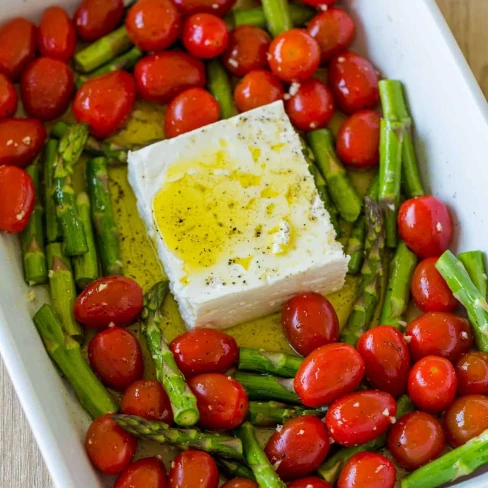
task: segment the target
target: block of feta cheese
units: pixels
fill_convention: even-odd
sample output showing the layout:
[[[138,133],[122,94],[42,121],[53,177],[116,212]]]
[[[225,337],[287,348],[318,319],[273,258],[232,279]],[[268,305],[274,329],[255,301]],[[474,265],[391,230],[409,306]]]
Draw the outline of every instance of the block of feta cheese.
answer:
[[[179,305],[181,315],[188,328],[203,327],[226,328],[276,311],[290,298],[298,293],[310,291],[330,294],[343,286],[348,262],[317,192],[297,135],[279,101],[130,153],[128,163],[129,180],[137,199],[138,209],[170,281],[171,290]]]

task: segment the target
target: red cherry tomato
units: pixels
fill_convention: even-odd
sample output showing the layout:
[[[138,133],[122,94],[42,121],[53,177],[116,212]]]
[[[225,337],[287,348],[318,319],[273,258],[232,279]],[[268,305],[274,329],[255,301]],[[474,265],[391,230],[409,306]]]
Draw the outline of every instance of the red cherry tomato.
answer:
[[[280,80],[270,72],[263,70],[257,70],[250,72],[242,78],[235,88],[234,95],[236,105],[239,111],[243,112],[283,99],[284,93],[284,89]]]
[[[400,236],[411,250],[423,258],[439,256],[448,248],[451,240],[452,232],[452,223],[449,211],[445,203],[433,196],[425,196],[407,200],[401,205],[398,215],[398,225]]]
[[[306,356],[319,347],[332,342],[337,342],[339,337],[339,321],[335,310],[330,302],[326,298],[319,294],[315,293],[305,293],[296,296],[289,300],[284,306],[282,316],[283,329],[285,336],[292,347],[301,355]]]
[[[403,336],[396,328],[389,326],[380,326],[372,329],[361,336],[357,344],[357,350],[365,362],[366,376],[369,382],[376,388],[385,391],[396,398],[406,392],[408,376],[410,368],[410,356],[407,344]]]
[[[237,363],[238,357],[238,347],[235,339],[231,336],[221,331],[207,328],[199,328],[187,332],[177,337],[171,342],[170,347],[180,371],[184,374],[186,378],[200,374],[207,373],[224,373],[231,367]]]
[[[288,488],[332,488],[331,484],[325,481],[320,478],[314,477],[306,477],[292,482],[287,485]]]
[[[161,421],[169,425],[173,424],[173,415],[170,401],[166,392],[159,381],[146,379],[142,379],[134,382],[126,389],[121,401],[121,412],[128,415],[136,415],[149,420]]]
[[[442,453],[446,444],[444,432],[440,423],[435,417],[428,413],[416,411],[405,415],[390,429],[387,439],[387,446],[397,463],[401,466],[409,470],[414,470],[439,457]]]
[[[223,430],[229,430],[238,427],[243,421],[247,413],[248,407],[248,400],[246,392],[240,383],[234,379],[221,374],[213,373],[208,373],[192,377],[188,382],[190,387],[197,399],[198,409],[200,413],[200,425],[206,429]]]
[[[272,71],[277,77],[286,82],[301,82],[311,77],[318,67],[320,62],[320,51],[319,46],[315,39],[302,29],[292,29],[279,34],[272,42],[268,51],[268,59],[269,65]]]
[[[133,323],[137,318],[142,310],[143,304],[143,294],[142,289],[135,281],[130,278],[121,276],[107,276],[99,279],[89,284],[77,298],[74,307],[74,312],[76,320],[86,326],[97,329],[103,329],[112,324],[119,327],[127,326]]]
[[[259,485],[254,481],[249,479],[243,478],[236,478],[226,482],[221,488],[259,488]]]
[[[0,230],[6,231],[12,233],[17,233],[23,230],[27,224],[34,207],[36,198],[34,185],[31,178],[23,169],[12,166],[0,166]]]
[[[338,479],[337,488],[357,488],[361,487],[376,488],[393,488],[396,481],[396,469],[392,462],[387,458],[379,454],[370,452],[360,452],[349,459],[343,468]]]
[[[91,462],[101,471],[108,474],[117,474],[124,470],[131,462],[135,454],[137,447],[137,439],[117,425],[110,415],[103,415],[92,422],[86,434],[85,443],[85,448]]]
[[[189,450],[183,452],[177,456],[172,464],[169,476],[169,488],[218,488],[219,476],[216,464],[212,457],[208,454],[201,451]]]
[[[458,392],[460,395],[471,394],[488,394],[488,354],[478,351],[471,351],[460,358],[455,367],[458,380]]]
[[[322,464],[330,449],[329,437],[323,422],[314,416],[305,416],[290,420],[284,424],[279,432],[275,432],[266,445],[265,452],[268,458],[275,468],[279,476],[284,480],[291,480],[305,476],[313,472]]]
[[[359,385],[363,377],[365,369],[364,361],[356,350],[348,344],[335,343],[322,346],[306,357],[300,366],[294,380],[295,391],[306,406],[317,407],[329,404],[340,397],[355,390]]]
[[[93,41],[107,34],[115,29],[122,19],[124,15],[124,6],[122,0],[82,0],[75,13],[73,19],[77,34],[83,39],[87,41]]]
[[[439,313],[432,312],[419,317],[410,323],[405,332],[405,336],[410,338],[410,352],[414,361],[418,361],[422,358],[430,355],[443,357],[452,362],[456,361],[465,353],[469,351],[473,342],[473,336],[471,327],[467,319],[448,313]]]
[[[45,10],[42,17],[37,34],[37,39],[41,55],[48,57],[59,59],[66,62],[70,61],[74,54],[76,46],[76,34],[71,20],[64,9],[56,5]]]
[[[12,117],[15,113],[17,109],[18,102],[18,98],[17,93],[13,84],[6,75],[0,73],[0,119]]]
[[[119,476],[115,483],[114,488],[167,488],[167,480],[166,471],[163,463],[157,457],[152,457],[150,458],[145,458],[137,461],[128,466]]]
[[[436,356],[426,356],[417,362],[410,371],[408,383],[408,393],[416,407],[425,411],[435,413],[443,411],[448,407],[455,397],[457,385],[457,377],[453,366],[447,359]]]
[[[0,28],[0,72],[8,77],[14,82],[18,81],[25,67],[34,59],[36,51],[36,28],[34,24],[23,18],[18,17],[4,24]]]
[[[187,17],[196,13],[211,13],[220,17],[224,16],[228,12],[230,11],[236,2],[236,0],[174,0],[174,2],[183,16]]]
[[[183,26],[182,41],[187,51],[198,58],[207,59],[216,57],[223,53],[227,46],[228,38],[228,34],[227,27],[224,21],[215,15],[207,13],[199,13],[193,15],[186,19]]]
[[[140,49],[144,51],[160,51],[167,48],[176,41],[180,34],[182,25],[181,15],[171,0],[139,0],[136,4],[131,7],[125,20],[125,24],[129,38]]]
[[[145,57],[137,63],[134,69],[134,74],[136,81],[139,95],[143,98],[148,101],[159,103],[167,103],[180,93],[192,87],[204,87],[206,82],[204,65],[200,60],[184,52],[168,51]]]
[[[374,67],[368,60],[352,51],[347,51],[332,58],[329,65],[328,76],[329,83],[336,98],[336,100],[341,110],[347,114],[352,114],[360,110],[369,108],[373,108],[379,103],[379,92],[378,87],[379,77]]]
[[[304,3],[311,6],[325,10],[329,7],[333,5],[338,1],[336,0],[302,0],[302,3]]]
[[[90,126],[91,134],[100,139],[105,139],[120,129],[128,119],[132,111],[136,96],[136,85],[134,79],[129,73],[121,71],[110,72],[86,81],[75,95],[73,106],[73,112],[77,120],[87,122]]]

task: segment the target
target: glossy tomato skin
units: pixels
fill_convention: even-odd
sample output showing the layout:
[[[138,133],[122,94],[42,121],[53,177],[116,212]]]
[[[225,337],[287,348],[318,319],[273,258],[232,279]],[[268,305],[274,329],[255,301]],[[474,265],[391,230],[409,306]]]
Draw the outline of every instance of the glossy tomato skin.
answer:
[[[130,465],[120,474],[115,483],[114,488],[167,488],[167,480],[166,471],[163,463],[156,457],[151,457],[138,460]]]
[[[86,434],[85,441],[85,448],[91,462],[101,471],[107,474],[117,474],[123,471],[131,462],[135,454],[137,447],[137,439],[117,425],[113,419],[108,414],[97,418],[91,424]]]
[[[201,451],[189,450],[183,452],[176,457],[172,465],[169,475],[169,488],[217,488],[219,480],[218,470],[214,460],[210,455]]]
[[[224,483],[221,488],[259,488],[259,485],[254,481],[249,479],[243,478],[235,478]]]
[[[365,364],[366,376],[368,380],[374,387],[386,392],[395,397],[402,395],[406,391],[409,372],[411,363],[409,350],[406,342],[403,336],[396,328],[389,326],[378,326],[364,333],[359,339],[357,345],[357,350],[363,359]]]
[[[237,0],[174,0],[174,3],[178,8],[182,15],[186,17],[198,13],[210,13],[221,17],[231,10]]]
[[[124,14],[124,6],[122,0],[82,0],[75,12],[73,19],[76,31],[79,36],[86,41],[93,41],[107,34],[115,29],[122,19]]]
[[[0,73],[0,119],[8,118],[13,117],[17,109],[18,101],[18,97],[17,93],[13,84],[10,80],[6,75]]]
[[[52,6],[45,10],[41,19],[37,33],[37,40],[40,52],[42,56],[54,58],[67,62],[72,58],[75,52],[76,44],[76,34],[71,20],[65,10],[57,6]]]
[[[271,72],[263,70],[256,70],[250,72],[242,78],[235,88],[234,95],[236,105],[239,111],[243,112],[283,99],[284,93],[283,83]]]
[[[349,459],[343,468],[338,479],[337,488],[357,488],[361,487],[376,488],[393,488],[396,481],[396,469],[392,462],[387,458],[377,453],[367,452],[360,452]]]
[[[302,356],[306,356],[319,347],[333,342],[337,342],[339,337],[339,321],[335,310],[330,302],[322,295],[315,293],[305,293],[292,298],[283,306],[282,319],[283,331],[290,345]]]
[[[331,484],[317,477],[310,476],[310,477],[303,478],[292,482],[287,485],[288,488],[332,488]]]
[[[455,366],[456,373],[458,378],[458,392],[460,395],[471,394],[488,394],[488,354],[478,351],[470,351],[459,359]]]
[[[246,415],[248,408],[248,400],[246,392],[240,383],[234,379],[225,375],[216,373],[207,373],[193,377],[187,382],[197,399],[198,409],[200,413],[200,419],[199,424],[206,429],[219,430],[229,430],[238,427],[243,421]]]
[[[365,369],[364,361],[356,350],[348,344],[335,343],[322,346],[314,351],[306,357],[300,366],[294,381],[294,387],[302,402],[305,406],[316,407],[327,405],[342,396],[355,390],[359,385],[363,377]]]
[[[333,5],[338,1],[336,0],[307,0],[303,1],[301,2],[304,3],[313,7],[319,8],[323,10],[327,10],[327,8]]]
[[[285,423],[280,431],[274,433],[266,445],[265,452],[270,462],[274,465],[279,476],[286,481],[302,477],[310,474],[320,466],[328,454],[330,447],[329,437],[323,422],[314,416],[305,416],[292,419]]]
[[[183,26],[182,39],[184,46],[189,53],[201,59],[208,59],[216,57],[223,53],[227,47],[228,37],[228,33],[226,25],[224,21],[215,15],[208,13],[197,13],[186,19]]]
[[[170,347],[179,368],[186,378],[205,373],[224,373],[237,363],[239,353],[237,343],[233,337],[219,330],[206,328],[197,328],[184,333],[176,338],[171,342]]]

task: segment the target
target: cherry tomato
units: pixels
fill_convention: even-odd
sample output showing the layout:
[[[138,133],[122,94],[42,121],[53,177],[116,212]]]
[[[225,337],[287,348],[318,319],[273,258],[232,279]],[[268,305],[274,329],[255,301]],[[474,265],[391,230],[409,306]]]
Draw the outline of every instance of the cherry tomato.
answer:
[[[13,84],[6,75],[0,73],[0,119],[12,117],[15,113],[17,109],[18,102],[18,98],[17,93]]]
[[[183,26],[182,39],[184,46],[189,53],[199,58],[207,59],[216,57],[223,53],[227,46],[228,38],[228,34],[227,27],[224,21],[215,15],[207,13],[197,13],[186,19]]]
[[[314,416],[303,416],[288,421],[284,424],[279,432],[275,432],[266,445],[265,452],[268,458],[275,468],[279,476],[286,481],[306,476],[316,470],[322,463],[328,454],[330,447],[329,437],[323,422]]]
[[[387,438],[387,446],[396,462],[401,466],[409,470],[414,470],[439,457],[442,453],[446,444],[444,432],[440,423],[435,417],[427,413],[418,411],[404,415],[397,423],[392,426]]]
[[[169,475],[169,488],[218,488],[219,476],[216,464],[212,457],[208,454],[201,451],[189,450],[183,452],[176,457],[172,465]]]
[[[66,111],[70,103],[75,87],[73,73],[67,64],[63,61],[52,58],[42,57],[33,61],[25,70],[22,75],[20,85],[21,96],[24,108],[28,114],[42,121],[49,121],[59,117]]]
[[[136,4],[131,7],[125,20],[125,24],[129,38],[140,49],[144,51],[160,51],[165,49],[175,42],[181,32],[182,22],[181,15],[171,0],[139,0]]]
[[[134,74],[136,81],[139,95],[143,98],[148,101],[159,103],[167,103],[180,93],[187,89],[194,87],[204,87],[206,82],[205,69],[202,61],[184,52],[168,51],[145,57],[137,63],[134,69]]]
[[[280,34],[274,39],[270,45],[268,52],[268,60],[271,70],[277,77],[286,82],[301,82],[311,77],[318,67],[320,62],[320,51],[319,46],[315,39],[302,29],[291,29]]]
[[[333,5],[338,1],[336,0],[302,0],[302,3],[304,3],[311,6],[325,10],[329,7]]]
[[[374,488],[393,488],[396,481],[396,469],[392,462],[387,458],[379,454],[370,452],[360,452],[349,459],[343,468],[338,479],[337,488],[357,488],[361,487]]]
[[[135,281],[130,278],[121,276],[108,276],[99,279],[89,284],[77,298],[74,307],[74,312],[76,320],[86,326],[97,329],[103,329],[112,325],[123,327],[132,324],[137,318],[142,310],[143,304],[143,294],[142,289]]]
[[[234,379],[225,375],[216,373],[207,373],[192,377],[192,378],[187,382],[197,399],[198,409],[200,413],[200,425],[206,429],[223,430],[229,430],[237,427],[242,423],[247,413],[248,407],[248,400],[246,392],[240,383]]]
[[[132,111],[136,96],[136,85],[134,79],[129,73],[122,71],[114,71],[89,80],[83,84],[76,94],[73,103],[73,112],[77,120],[87,122],[90,126],[91,134],[100,139],[105,139],[120,129],[128,119]]]
[[[398,215],[398,226],[400,235],[410,249],[422,258],[440,256],[449,246],[452,234],[452,223],[449,211],[445,203],[435,197],[430,195],[430,196],[419,197],[407,200],[401,205]]]
[[[14,82],[18,81],[25,67],[34,59],[36,51],[36,28],[34,24],[23,18],[18,17],[0,26],[0,72],[8,77]]]
[[[306,406],[315,407],[323,406],[331,403],[338,398],[355,390],[359,385],[363,377],[365,369],[364,361],[356,350],[348,344],[334,343],[322,346],[306,357],[300,366],[294,380],[295,391]]]
[[[166,392],[159,381],[147,379],[142,379],[131,384],[125,391],[121,401],[121,412],[128,415],[136,415],[149,420],[153,420],[163,422],[169,425],[173,424],[173,414],[170,401]]]
[[[203,13],[201,12],[211,13],[220,17],[224,16],[228,12],[230,11],[236,2],[236,0],[174,0],[174,2],[183,16],[187,17],[196,13]]]
[[[115,422],[109,415],[103,415],[92,422],[86,434],[85,443],[85,448],[91,462],[101,471],[108,474],[117,474],[123,471],[131,462],[135,454],[137,447],[137,439],[119,426]]]
[[[410,352],[413,360],[417,361],[424,357],[431,355],[443,357],[452,362],[456,361],[465,353],[469,351],[473,342],[473,336],[471,327],[467,319],[448,313],[431,312],[419,317],[410,323],[405,332],[405,336],[410,338]]]
[[[235,88],[234,95],[236,105],[239,111],[243,112],[283,99],[284,93],[284,89],[280,80],[270,72],[263,70],[256,70],[250,72],[242,78]]]
[[[167,480],[166,471],[163,463],[157,457],[152,457],[150,458],[145,458],[137,461],[128,466],[119,476],[115,483],[114,488],[167,488]]]
[[[76,44],[76,34],[71,20],[66,12],[63,8],[56,6],[52,6],[45,10],[42,17],[37,34],[37,40],[40,52],[42,56],[54,58],[67,62],[72,58],[75,52]]]
[[[75,13],[73,19],[76,31],[79,36],[86,41],[93,41],[107,34],[115,29],[122,19],[124,15],[124,6],[122,0],[82,0]]]
[[[478,351],[471,351],[460,358],[455,367],[456,372],[458,379],[458,393],[461,395],[478,393],[479,394],[488,394],[488,354]]]
[[[18,233],[24,229],[33,211],[35,203],[35,188],[31,178],[23,169],[12,166],[0,166],[0,230],[6,231],[12,233]]]
[[[396,398],[406,392],[408,376],[410,369],[410,356],[407,344],[403,336],[396,328],[389,326],[379,326],[368,331],[361,336],[357,344],[357,350],[363,359],[365,364],[366,376],[369,382],[376,388],[385,391]]]
[[[254,481],[249,479],[243,478],[236,478],[226,482],[221,488],[259,488],[259,485]]]
[[[443,411],[448,407],[455,397],[457,385],[457,377],[453,366],[447,359],[436,356],[426,356],[417,362],[410,371],[408,382],[408,393],[416,407],[425,411],[435,413]]]
[[[315,293],[305,293],[296,296],[289,300],[284,306],[282,316],[282,323],[285,336],[292,347],[301,355],[306,356],[319,347],[332,342],[337,342],[339,337],[339,321],[335,310],[330,302],[326,298],[319,294]]]
[[[207,328],[199,328],[187,332],[174,339],[170,344],[170,348],[174,355],[177,365],[186,378],[199,374],[208,373],[224,373],[231,367],[237,363],[239,353],[237,343],[233,337],[221,331]]]
[[[306,477],[292,482],[287,485],[288,488],[332,488],[331,484],[325,481],[320,478],[314,477]]]
[[[330,89],[322,82],[314,78],[312,78],[303,82],[292,97],[284,103],[287,113],[295,127],[300,130],[307,131],[326,127],[333,115],[335,110],[334,98]]]
[[[329,65],[328,76],[329,83],[336,98],[336,100],[341,110],[347,114],[352,114],[360,110],[369,108],[373,108],[379,103],[379,92],[378,87],[379,77],[374,67],[368,60],[352,51],[347,51],[332,58]]]

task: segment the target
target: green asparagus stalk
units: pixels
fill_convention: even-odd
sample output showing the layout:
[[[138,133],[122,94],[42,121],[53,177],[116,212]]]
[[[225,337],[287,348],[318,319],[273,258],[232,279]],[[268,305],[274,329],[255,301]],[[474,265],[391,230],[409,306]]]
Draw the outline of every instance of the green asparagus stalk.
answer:
[[[86,170],[88,191],[91,203],[91,214],[103,272],[104,275],[123,275],[123,268],[119,245],[119,237],[113,214],[112,205],[109,190],[109,186],[108,163],[106,158],[99,157],[88,160]]]
[[[284,353],[270,352],[258,349],[241,347],[239,350],[239,360],[238,369],[243,370],[254,371],[262,373],[278,375],[287,378],[293,378],[296,374],[304,358]]]
[[[216,460],[216,464],[225,475],[230,479],[235,478],[244,478],[248,479],[255,480],[255,477],[251,469],[247,466],[238,462],[231,460],[218,458]]]
[[[295,404],[301,404],[299,398],[294,389],[293,382],[293,378],[280,378],[275,376],[246,373],[238,371],[234,376],[236,380],[240,382],[246,391],[250,400],[260,400],[264,401],[275,400]]]
[[[283,32],[291,29],[293,26],[288,4],[288,0],[262,0],[262,7],[266,21],[268,31],[269,31],[274,38]]]
[[[310,416],[323,417],[328,409],[326,408],[312,409],[306,407],[296,406],[291,406],[286,404],[273,401],[265,402],[250,401],[249,403],[248,414],[248,421],[256,427],[274,427],[278,424],[282,424],[294,418],[302,416]]]
[[[53,197],[53,193],[54,189],[53,184],[53,179],[54,167],[58,146],[58,141],[51,139],[45,144],[44,151],[44,191],[45,211],[46,233],[46,240],[50,243],[58,241],[62,239],[61,229],[56,214],[56,209]]]
[[[55,312],[51,306],[44,304],[33,317],[34,323],[49,355],[73,388],[82,407],[89,413],[91,417],[96,418],[107,413],[114,413],[118,411],[118,406],[111,396],[98,379],[84,359],[78,342],[73,339],[70,335],[65,333]]]
[[[220,106],[220,115],[221,119],[226,119],[235,115],[234,99],[233,96],[232,89],[229,77],[224,67],[218,58],[214,58],[207,63],[207,82],[208,88],[219,104]]]
[[[471,251],[458,254],[458,259],[463,263],[471,279],[480,292],[482,296],[487,297],[488,285],[487,278],[484,255],[482,251]]]
[[[239,10],[235,10],[230,14],[233,18],[233,23],[235,27],[243,25],[250,25],[259,27],[265,29],[267,28],[266,18],[262,7]],[[289,10],[292,22],[295,27],[303,27],[308,21],[312,19],[316,12],[315,10],[304,5],[293,4],[289,4]]]

